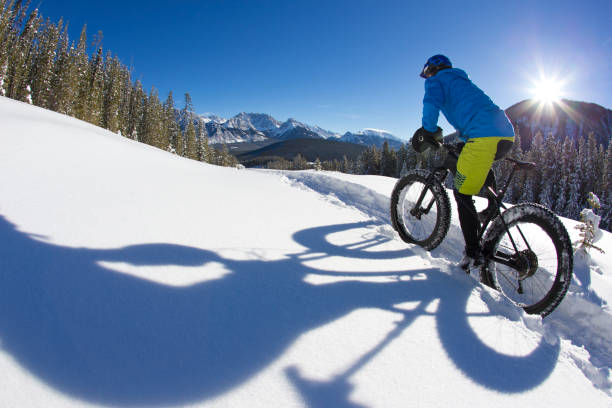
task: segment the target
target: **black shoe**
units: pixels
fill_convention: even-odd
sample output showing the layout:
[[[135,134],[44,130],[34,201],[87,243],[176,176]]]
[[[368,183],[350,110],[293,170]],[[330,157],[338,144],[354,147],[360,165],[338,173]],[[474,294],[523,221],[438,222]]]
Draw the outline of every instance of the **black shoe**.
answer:
[[[494,209],[492,209],[489,207],[486,208],[486,209],[481,212],[477,213],[479,222],[481,225],[482,226],[490,215],[494,212]]]
[[[462,259],[458,265],[465,271],[469,273],[470,269],[476,268],[484,264],[484,258],[480,252],[479,252],[471,256],[465,253]]]

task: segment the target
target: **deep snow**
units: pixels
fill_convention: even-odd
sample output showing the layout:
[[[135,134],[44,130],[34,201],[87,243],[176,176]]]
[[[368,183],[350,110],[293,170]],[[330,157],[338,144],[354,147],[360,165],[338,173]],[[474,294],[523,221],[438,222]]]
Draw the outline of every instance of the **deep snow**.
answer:
[[[561,307],[545,320],[527,315],[453,266],[459,259],[463,242],[455,219],[443,245],[431,253],[402,242],[388,223],[388,205],[395,179],[319,172],[287,172],[222,168],[187,160],[124,138],[75,119],[0,97],[0,407],[73,407],[92,406],[297,407],[514,406],[612,407],[612,314],[608,306],[612,297],[611,234],[605,232],[596,244],[609,252],[591,252],[589,260],[576,256],[575,279]],[[574,241],[577,237],[576,222],[564,220]]]

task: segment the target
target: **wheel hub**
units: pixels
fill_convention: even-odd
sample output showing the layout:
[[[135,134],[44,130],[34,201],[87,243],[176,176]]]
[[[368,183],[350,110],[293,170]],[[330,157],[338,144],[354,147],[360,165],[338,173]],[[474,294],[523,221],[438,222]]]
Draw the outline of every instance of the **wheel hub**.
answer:
[[[417,220],[420,220],[423,213],[420,208],[414,208],[410,210],[410,213],[412,216],[417,218]]]
[[[518,276],[519,280],[524,280],[534,275],[538,268],[538,260],[536,255],[533,251],[529,250],[524,250],[517,253],[513,258],[514,263],[518,272]]]

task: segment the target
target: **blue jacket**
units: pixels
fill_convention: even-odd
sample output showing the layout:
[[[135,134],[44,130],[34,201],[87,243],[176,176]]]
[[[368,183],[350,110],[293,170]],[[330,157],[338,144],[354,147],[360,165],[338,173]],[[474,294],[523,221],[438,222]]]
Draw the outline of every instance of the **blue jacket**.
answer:
[[[425,79],[425,93],[423,101],[423,112],[422,127],[433,133],[436,129],[440,110],[449,122],[459,133],[460,138],[465,141],[469,138],[488,137],[509,137],[514,136],[514,131],[511,123],[505,114],[484,92],[474,85],[463,70],[455,68],[440,70],[435,76]]]

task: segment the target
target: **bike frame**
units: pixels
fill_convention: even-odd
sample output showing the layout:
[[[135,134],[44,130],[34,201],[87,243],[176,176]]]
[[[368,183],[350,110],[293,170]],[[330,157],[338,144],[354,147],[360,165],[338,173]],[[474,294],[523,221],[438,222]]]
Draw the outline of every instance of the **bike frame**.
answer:
[[[494,211],[489,211],[478,233],[478,241],[481,241],[487,228],[493,219],[499,216],[514,249],[515,254],[510,256],[499,251],[495,254],[482,254],[488,259],[520,271],[522,269],[518,264],[516,257],[519,253],[515,240],[510,233],[509,229],[502,215],[503,213],[501,209],[507,210],[508,209],[502,201],[516,171],[521,168],[528,169],[535,167],[535,163],[525,162],[510,158],[506,158],[503,160],[515,163],[501,190],[495,191],[490,184],[486,186],[486,191],[488,196],[489,204],[488,209],[494,203]],[[426,182],[430,185],[437,181],[443,184],[449,173],[453,173],[453,169],[451,166],[452,161],[446,160],[444,165],[435,167],[431,172]],[[435,201],[433,197],[426,207],[422,209],[421,205],[427,191],[427,189],[423,189],[417,201],[415,207],[409,212],[414,216],[420,219],[420,216],[429,212]],[[457,149],[455,145],[448,143],[444,143],[440,145],[444,147],[450,156],[455,159],[455,163],[458,158]],[[520,235],[528,248],[531,252],[531,248],[522,231],[517,227]]]

